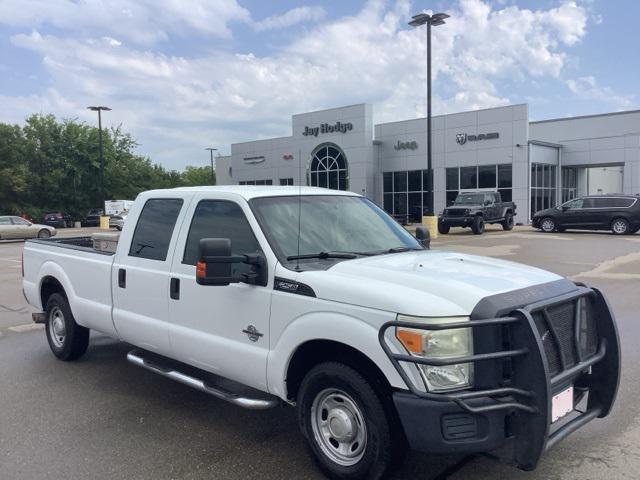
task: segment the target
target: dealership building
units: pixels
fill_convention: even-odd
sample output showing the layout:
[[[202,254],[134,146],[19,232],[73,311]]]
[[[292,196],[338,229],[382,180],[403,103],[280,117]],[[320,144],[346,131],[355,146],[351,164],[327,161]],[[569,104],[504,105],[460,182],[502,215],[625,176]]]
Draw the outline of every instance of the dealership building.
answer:
[[[497,191],[517,205],[517,223],[528,223],[533,212],[559,204],[579,195],[607,193],[640,193],[640,110],[534,121],[530,121],[526,103],[495,108],[436,116],[432,118],[432,143],[435,213],[452,203],[458,193],[468,191]],[[372,106],[367,104],[349,106],[293,115],[291,136],[232,144],[230,156],[218,157],[216,164],[218,184],[263,185],[309,185],[355,192],[366,196],[398,218],[419,221],[427,208],[427,123],[425,118],[374,124]]]

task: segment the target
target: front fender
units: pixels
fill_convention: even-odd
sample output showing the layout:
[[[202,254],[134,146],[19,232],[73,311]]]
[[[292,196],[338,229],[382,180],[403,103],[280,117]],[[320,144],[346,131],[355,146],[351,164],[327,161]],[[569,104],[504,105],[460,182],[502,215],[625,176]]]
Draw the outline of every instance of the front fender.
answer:
[[[315,312],[300,316],[292,321],[282,333],[269,354],[267,366],[267,382],[270,393],[285,399],[287,394],[286,383],[286,375],[291,360],[296,350],[304,343],[315,340],[326,340],[338,342],[354,348],[366,356],[377,365],[389,382],[392,387],[406,389],[406,385],[382,349],[378,339],[378,329],[358,318],[334,312]]]

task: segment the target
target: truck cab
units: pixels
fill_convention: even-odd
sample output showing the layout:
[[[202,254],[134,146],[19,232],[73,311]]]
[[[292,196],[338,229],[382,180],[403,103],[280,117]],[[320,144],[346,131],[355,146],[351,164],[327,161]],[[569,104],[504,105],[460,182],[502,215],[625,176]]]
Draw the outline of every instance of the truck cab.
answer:
[[[114,250],[96,250],[90,238],[34,240],[25,243],[23,288],[28,301],[40,311],[33,318],[43,324],[51,350],[60,360],[77,360],[87,351],[91,330],[102,332],[135,346],[127,356],[132,363],[244,408],[266,409],[282,404],[296,406],[301,432],[322,471],[333,478],[382,478],[410,448],[434,454],[489,451],[508,446],[505,460],[523,469],[534,469],[544,451],[592,419],[607,416],[614,402],[619,380],[619,339],[611,310],[601,292],[536,268],[500,260],[429,249],[368,199],[352,193],[315,188],[230,186],[182,188],[144,192],[135,201]]]

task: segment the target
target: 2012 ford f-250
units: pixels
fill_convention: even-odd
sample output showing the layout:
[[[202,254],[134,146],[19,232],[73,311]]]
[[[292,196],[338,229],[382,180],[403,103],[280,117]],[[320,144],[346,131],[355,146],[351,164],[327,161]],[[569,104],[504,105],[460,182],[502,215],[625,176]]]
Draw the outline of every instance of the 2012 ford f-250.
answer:
[[[539,269],[500,260],[428,249],[370,201],[356,194],[314,188],[229,186],[149,191],[138,196],[113,253],[94,250],[89,238],[26,241],[24,252],[24,293],[29,303],[39,309],[33,319],[43,322],[50,348],[61,360],[74,360],[85,354],[92,329],[135,345],[127,357],[131,362],[242,407],[264,409],[285,403],[297,406],[301,431],[323,472],[334,478],[379,478],[388,473],[409,447],[434,454],[490,451],[523,469],[534,469],[544,451],[591,420],[607,416],[614,404],[620,373],[619,341],[612,312],[601,292]]]

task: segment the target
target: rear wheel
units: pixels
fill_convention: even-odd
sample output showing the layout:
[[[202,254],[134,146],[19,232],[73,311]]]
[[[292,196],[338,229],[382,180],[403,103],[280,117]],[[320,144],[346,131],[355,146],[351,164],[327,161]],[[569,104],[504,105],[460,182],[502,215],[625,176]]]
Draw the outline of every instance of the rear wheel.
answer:
[[[625,219],[621,218],[617,218],[612,221],[611,225],[611,229],[614,234],[619,235],[624,235],[630,233],[630,227],[629,222]]]
[[[484,220],[482,216],[478,215],[478,216],[474,217],[473,222],[471,226],[471,228],[474,234],[481,234],[484,232],[485,226]]]
[[[397,422],[392,421],[390,413],[384,406],[383,401],[369,382],[355,370],[341,363],[327,362],[316,366],[307,373],[300,387],[297,398],[299,426],[307,441],[307,445],[322,471],[331,478],[344,479],[379,479],[385,476],[404,451],[404,443],[402,435],[397,433]]]
[[[43,239],[52,237],[51,236],[51,234],[49,230],[45,229],[41,229],[38,233],[37,237]]]
[[[448,234],[450,230],[450,226],[441,221],[439,221],[438,224],[438,232],[441,234]]]
[[[514,221],[512,212],[507,212],[505,216],[505,218],[501,224],[503,228],[503,230],[508,231],[512,230],[514,225]]]
[[[88,347],[90,334],[90,330],[77,324],[70,309],[67,299],[62,295],[58,293],[54,293],[48,299],[45,312],[46,334],[49,345],[55,356],[61,360],[66,361],[78,360],[86,351]]]
[[[540,225],[541,230],[547,233],[555,232],[556,228],[556,227],[555,223],[553,219],[549,217],[546,217],[541,220]]]

